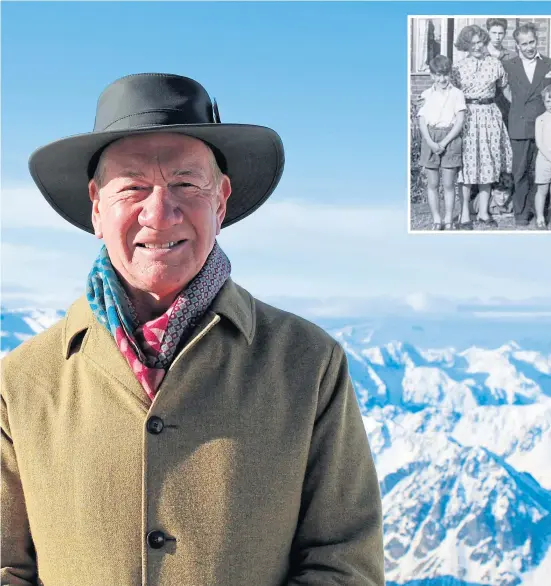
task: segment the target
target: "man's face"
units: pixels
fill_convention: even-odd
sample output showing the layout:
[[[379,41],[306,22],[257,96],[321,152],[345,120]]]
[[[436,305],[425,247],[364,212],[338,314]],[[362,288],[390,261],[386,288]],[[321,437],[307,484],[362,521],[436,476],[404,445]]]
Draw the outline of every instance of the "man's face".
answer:
[[[503,27],[498,25],[493,25],[488,31],[490,37],[490,41],[495,48],[501,49],[503,40],[505,36],[505,31]]]
[[[536,56],[537,52],[537,39],[533,32],[529,32],[525,33],[521,33],[518,35],[517,44],[518,49],[523,56],[527,59],[532,59]]]
[[[547,112],[551,112],[551,91],[548,91],[543,97],[543,102]]]
[[[160,299],[175,295],[198,273],[212,249],[226,212],[226,203],[231,191],[229,179],[223,174],[217,184],[212,162],[212,153],[204,143],[194,138],[172,133],[160,133],[130,137],[116,141],[104,151],[101,161],[103,171],[100,189],[92,179],[89,184],[90,197],[93,203],[92,219],[96,236],[103,239],[114,267],[125,282],[130,293],[147,292]]]

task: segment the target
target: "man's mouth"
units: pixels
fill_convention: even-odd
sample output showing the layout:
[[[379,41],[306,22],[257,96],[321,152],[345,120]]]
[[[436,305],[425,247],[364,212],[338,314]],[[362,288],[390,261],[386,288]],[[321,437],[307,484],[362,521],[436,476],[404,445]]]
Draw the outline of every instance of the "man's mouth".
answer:
[[[137,243],[136,247],[137,246],[147,249],[164,249],[168,250],[173,248],[182,243],[186,240],[180,240],[178,241],[173,241],[165,243]]]

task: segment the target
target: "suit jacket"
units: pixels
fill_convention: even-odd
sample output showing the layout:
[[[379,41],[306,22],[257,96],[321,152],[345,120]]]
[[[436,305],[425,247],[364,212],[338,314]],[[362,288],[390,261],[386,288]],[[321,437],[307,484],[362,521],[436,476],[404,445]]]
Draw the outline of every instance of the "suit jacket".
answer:
[[[543,57],[537,61],[533,80],[531,84],[526,75],[520,56],[512,59],[501,61],[508,75],[510,88],[512,93],[512,103],[509,111],[508,128],[510,139],[535,139],[535,119],[545,111],[542,99],[540,94],[545,86],[551,84],[551,77],[546,77],[551,71],[551,59]]]
[[[15,349],[2,362],[2,584],[58,586],[264,586],[336,584],[351,586],[384,586],[384,570],[381,499],[372,457],[342,348],[317,326],[260,302],[229,280],[219,293],[195,333],[175,359],[151,403],[106,328],[99,324],[82,297],[56,325]],[[162,531],[154,541],[151,531]]]

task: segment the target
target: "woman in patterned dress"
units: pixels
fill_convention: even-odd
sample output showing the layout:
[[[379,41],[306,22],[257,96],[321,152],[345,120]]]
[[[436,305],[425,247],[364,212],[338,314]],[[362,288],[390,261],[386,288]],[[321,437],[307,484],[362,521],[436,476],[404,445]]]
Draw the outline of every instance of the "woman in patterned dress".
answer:
[[[477,221],[485,226],[497,226],[496,222],[489,216],[489,202],[492,183],[497,183],[503,173],[512,173],[512,152],[510,140],[500,111],[495,102],[497,88],[505,89],[508,83],[507,76],[500,60],[490,55],[487,50],[490,35],[483,29],[475,25],[463,27],[454,46],[459,50],[468,52],[467,57],[457,63],[453,70],[452,79],[454,84],[463,91],[467,106],[463,136],[463,164],[458,176],[458,182],[463,184],[462,190],[463,202],[459,228],[472,229],[469,205],[472,185],[478,185],[479,201]]]

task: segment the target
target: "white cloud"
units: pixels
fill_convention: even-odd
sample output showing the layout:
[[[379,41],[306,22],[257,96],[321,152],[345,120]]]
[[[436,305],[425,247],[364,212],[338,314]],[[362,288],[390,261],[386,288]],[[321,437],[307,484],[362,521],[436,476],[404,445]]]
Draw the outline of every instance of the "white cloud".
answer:
[[[67,231],[77,234],[83,232],[65,220],[50,206],[37,188],[28,187],[11,187],[2,189],[2,200],[1,204],[2,216],[2,224],[3,228],[21,228],[25,227],[46,228]]]
[[[12,307],[16,305],[47,307],[65,309],[74,299],[85,292],[86,278],[94,258],[77,250],[68,251],[64,250],[41,249],[23,244],[2,243],[2,304]]]
[[[405,206],[332,205],[314,204],[303,201],[272,199],[243,221],[222,231],[219,241],[233,265],[232,277],[255,295],[265,300],[297,298],[312,312],[336,315],[371,306],[366,300],[394,298],[403,306],[418,311],[440,311],[444,305],[437,298],[456,299],[476,298],[481,302],[494,298],[510,299],[551,298],[551,258],[546,247],[530,235],[495,235],[458,234],[408,235]],[[3,288],[8,298],[16,296],[15,287],[28,289],[27,296],[65,300],[54,306],[63,308],[75,291],[84,291],[87,274],[101,243],[65,222],[44,202],[41,212],[25,203],[33,190],[8,190],[8,216],[3,218],[4,226],[17,229],[9,231],[10,242],[3,244]],[[49,229],[58,237],[38,242],[29,242],[29,225]],[[59,228],[73,231],[75,236],[54,231]]]
[[[371,297],[381,295],[417,295],[411,299],[418,305],[424,292],[447,297],[478,297],[482,299],[499,296],[515,299],[536,296],[551,297],[551,284],[547,276],[551,269],[550,256],[544,247],[537,247],[534,238],[529,235],[445,234],[407,235],[405,206],[319,205],[289,201],[267,203],[251,216],[236,225],[222,231],[219,241],[232,260],[236,275],[253,291],[262,296],[292,295],[303,297]]]
[[[406,296],[405,301],[413,310],[421,312],[424,312],[430,309],[431,305],[430,301],[430,297],[427,293],[421,292],[412,293]]]
[[[267,244],[278,250],[290,250],[297,253],[296,247],[307,248],[312,245],[333,251],[337,245],[342,250],[349,251],[351,246],[361,245],[403,233],[406,226],[406,214],[397,206],[324,205],[287,200],[289,201],[267,202],[253,214],[235,225],[223,230],[222,235],[226,243],[239,249],[249,250],[253,243],[266,247],[265,240],[269,239]]]

